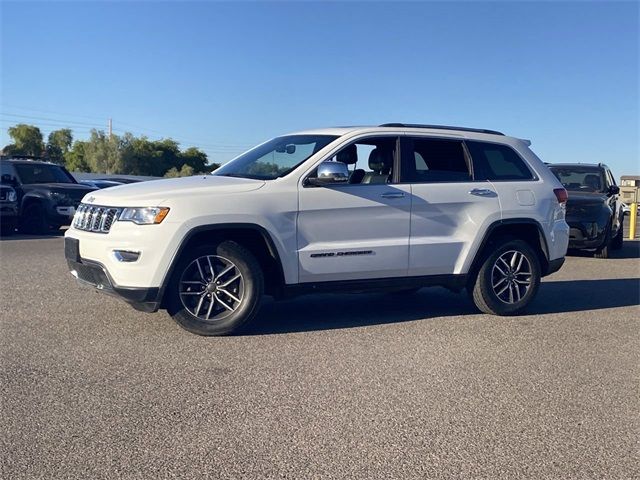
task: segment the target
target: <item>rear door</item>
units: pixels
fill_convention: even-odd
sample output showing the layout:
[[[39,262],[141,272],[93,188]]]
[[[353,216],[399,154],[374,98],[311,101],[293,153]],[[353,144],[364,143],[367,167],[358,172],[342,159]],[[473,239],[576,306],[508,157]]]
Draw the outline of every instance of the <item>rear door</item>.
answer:
[[[401,182],[410,184],[412,193],[411,214],[411,232],[409,250],[409,275],[416,276],[466,273],[468,266],[465,262],[470,253],[474,253],[482,239],[482,234],[489,224],[500,219],[500,206],[498,197],[489,181],[475,181],[471,160],[462,140],[455,138],[441,138],[413,135],[403,138]]]

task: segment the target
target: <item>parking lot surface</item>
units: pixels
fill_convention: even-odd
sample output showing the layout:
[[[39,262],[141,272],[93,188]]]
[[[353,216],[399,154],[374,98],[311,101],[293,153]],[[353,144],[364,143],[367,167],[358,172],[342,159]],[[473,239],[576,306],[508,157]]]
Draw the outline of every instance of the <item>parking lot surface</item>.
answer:
[[[385,294],[313,296],[278,303],[266,302],[259,320],[245,335],[220,338],[199,338],[180,329],[165,312],[152,315],[137,312],[118,300],[78,287],[66,269],[61,236],[37,239],[17,237],[0,240],[1,374],[0,460],[3,478],[385,478],[607,478],[640,478],[640,241],[629,242],[608,261],[573,255],[559,272],[543,280],[539,295],[525,316],[504,318],[478,314],[467,297],[436,288],[405,296]]]

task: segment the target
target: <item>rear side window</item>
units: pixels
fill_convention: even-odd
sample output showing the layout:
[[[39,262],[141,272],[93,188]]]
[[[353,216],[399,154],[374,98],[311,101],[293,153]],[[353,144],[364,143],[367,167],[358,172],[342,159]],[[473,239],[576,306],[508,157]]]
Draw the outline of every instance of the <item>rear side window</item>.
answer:
[[[497,181],[518,180],[533,180],[533,175],[519,155],[511,148],[505,145],[483,142],[467,141],[466,143],[473,160],[475,180],[493,180]]]
[[[414,137],[405,139],[406,143],[403,149],[403,156],[402,181],[413,183],[454,182],[467,182],[471,180],[470,171],[462,141]]]

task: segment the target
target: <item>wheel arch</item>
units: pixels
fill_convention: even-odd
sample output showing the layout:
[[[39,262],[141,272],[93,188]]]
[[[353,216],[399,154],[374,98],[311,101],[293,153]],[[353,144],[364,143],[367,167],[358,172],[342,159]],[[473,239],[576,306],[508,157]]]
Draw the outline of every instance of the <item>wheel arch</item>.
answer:
[[[160,288],[159,297],[161,304],[161,308],[165,307],[165,291],[175,272],[176,266],[186,251],[193,246],[230,240],[239,243],[251,251],[256,257],[262,268],[265,279],[265,293],[281,298],[285,282],[284,272],[279,253],[269,232],[260,225],[252,223],[220,223],[222,224],[201,225],[193,228],[185,234],[165,274]]]
[[[493,222],[487,229],[469,269],[469,278],[474,278],[476,274],[479,270],[491,247],[499,238],[510,237],[521,239],[529,244],[537,254],[541,269],[542,276],[546,275],[549,269],[549,250],[547,241],[542,227],[540,223],[534,219],[528,218],[513,218],[511,219],[504,219]]]
[[[20,202],[20,206],[19,215],[21,216],[26,208],[33,204],[38,204],[45,208],[46,208],[46,203],[47,199],[43,195],[29,192],[25,194],[22,198]]]

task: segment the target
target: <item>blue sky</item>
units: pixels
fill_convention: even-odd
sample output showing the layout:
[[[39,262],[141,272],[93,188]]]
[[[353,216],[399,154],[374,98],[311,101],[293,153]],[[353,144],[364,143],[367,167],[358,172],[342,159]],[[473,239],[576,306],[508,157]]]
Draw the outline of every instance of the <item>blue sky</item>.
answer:
[[[275,135],[311,127],[405,121],[493,128],[514,136],[531,139],[536,153],[548,162],[607,162],[617,175],[640,173],[639,102],[639,3],[633,2],[482,2],[345,3],[83,2],[2,2],[1,144],[10,142],[5,128],[20,121],[39,125],[45,133],[67,124],[82,139],[91,127],[104,127],[111,116],[116,133],[127,131],[155,138],[170,136],[187,145],[202,147],[213,161],[226,161],[245,148]]]

